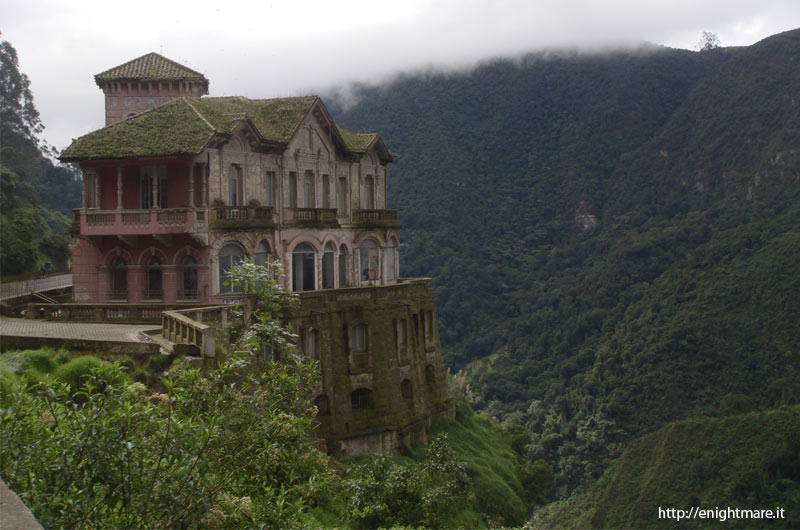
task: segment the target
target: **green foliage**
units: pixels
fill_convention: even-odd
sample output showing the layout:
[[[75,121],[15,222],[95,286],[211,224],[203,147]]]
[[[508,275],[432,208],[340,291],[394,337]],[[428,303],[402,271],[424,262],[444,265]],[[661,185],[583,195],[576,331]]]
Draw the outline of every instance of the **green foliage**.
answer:
[[[350,465],[347,469],[344,482],[347,492],[346,516],[354,528],[371,528],[399,526],[441,528],[448,526],[448,520],[470,503],[470,481],[464,464],[458,461],[444,433],[432,439],[423,459],[419,462],[394,461],[382,455],[369,458],[364,462]]]
[[[0,475],[19,495],[45,527],[141,528],[232,528],[251,527],[284,528],[303,526],[309,504],[328,483],[325,457],[307,444],[315,412],[310,395],[318,379],[314,364],[286,349],[277,361],[263,362],[256,353],[239,348],[216,368],[201,372],[179,364],[162,379],[164,393],[151,393],[142,383],[133,383],[118,364],[107,364],[89,356],[75,359],[56,369],[52,376],[37,384],[9,385],[13,407],[0,409]],[[270,318],[260,314],[255,321],[265,322]],[[256,306],[270,307],[269,299]],[[68,386],[57,379],[70,380]]]
[[[796,510],[800,497],[800,408],[794,407],[715,419],[693,420],[669,424],[653,434],[632,441],[623,454],[587,492],[548,506],[538,512],[532,522],[534,528],[704,528],[797,528],[800,524],[800,516]],[[785,519],[685,519],[679,522],[659,517],[658,507],[686,509],[696,508],[785,509]]]
[[[591,484],[621,452],[627,442],[670,421],[797,402],[800,393],[795,330],[800,329],[800,288],[794,264],[798,262],[800,115],[790,94],[800,89],[794,62],[800,50],[800,31],[790,31],[745,48],[722,49],[701,53],[655,48],[596,55],[556,52],[482,64],[469,73],[406,75],[382,87],[356,87],[357,103],[345,109],[330,105],[338,123],[354,129],[376,130],[401,157],[390,169],[388,202],[399,209],[404,227],[404,275],[434,277],[441,338],[448,364],[469,372],[466,383],[482,410],[524,429],[528,464],[542,459],[554,468],[554,485],[560,492]]]
[[[0,41],[0,224],[4,230],[0,248],[0,268],[5,275],[34,271],[41,263],[50,262],[59,267],[65,266],[69,257],[69,229],[71,221],[65,214],[80,204],[80,184],[73,169],[53,164],[51,148],[38,140],[43,128],[35,107],[27,76],[19,71],[16,50],[6,41]]]
[[[103,361],[95,356],[91,355],[84,355],[71,360],[64,364],[57,367],[53,372],[53,378],[61,382],[66,383],[73,392],[78,392],[82,387],[85,381],[89,378],[92,371],[103,365]]]

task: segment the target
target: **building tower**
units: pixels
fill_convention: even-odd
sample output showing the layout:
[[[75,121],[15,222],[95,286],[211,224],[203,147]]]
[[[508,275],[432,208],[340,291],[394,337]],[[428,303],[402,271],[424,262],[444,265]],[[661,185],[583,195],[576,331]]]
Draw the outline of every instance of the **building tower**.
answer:
[[[150,53],[95,75],[95,81],[105,95],[106,125],[108,126],[178,97],[198,97],[208,94],[209,82],[202,74],[155,53]]]

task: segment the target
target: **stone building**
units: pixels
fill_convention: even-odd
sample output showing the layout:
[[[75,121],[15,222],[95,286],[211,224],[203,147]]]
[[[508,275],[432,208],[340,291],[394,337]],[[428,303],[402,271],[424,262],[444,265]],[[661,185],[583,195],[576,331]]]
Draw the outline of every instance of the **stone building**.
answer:
[[[74,214],[73,261],[74,302],[96,304],[151,304],[157,308],[234,302],[240,296],[227,284],[226,273],[232,264],[250,257],[257,263],[276,258],[284,265],[283,287],[301,293],[302,306],[289,317],[300,337],[300,349],[319,361],[323,378],[315,401],[320,411],[320,435],[335,454],[396,449],[400,444],[424,442],[431,419],[450,413],[430,280],[399,277],[399,224],[396,210],[386,209],[387,165],[397,158],[376,134],[352,133],[337,127],[321,100],[315,96],[255,100],[242,97],[207,97],[208,82],[203,75],[152,53],[94,76],[105,95],[106,127],[75,140],[61,155],[61,160],[79,164],[83,174],[83,204]]]

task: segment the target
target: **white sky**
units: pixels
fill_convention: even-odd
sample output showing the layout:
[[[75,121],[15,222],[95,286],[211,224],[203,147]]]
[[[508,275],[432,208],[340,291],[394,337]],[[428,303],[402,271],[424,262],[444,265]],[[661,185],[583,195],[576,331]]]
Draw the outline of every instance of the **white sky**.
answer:
[[[487,58],[564,45],[594,47],[648,41],[678,48],[694,49],[703,30],[717,33],[723,46],[748,45],[771,35],[800,27],[800,0],[311,0],[299,1],[142,0],[138,2],[114,2],[94,0],[3,0],[0,10],[0,32],[18,51],[21,70],[29,76],[36,104],[46,129],[43,137],[61,151],[75,138],[104,125],[103,97],[92,76],[153,50],[207,75],[211,96],[240,95],[255,98],[317,93],[352,81],[379,82],[397,72],[429,67],[463,68]]]

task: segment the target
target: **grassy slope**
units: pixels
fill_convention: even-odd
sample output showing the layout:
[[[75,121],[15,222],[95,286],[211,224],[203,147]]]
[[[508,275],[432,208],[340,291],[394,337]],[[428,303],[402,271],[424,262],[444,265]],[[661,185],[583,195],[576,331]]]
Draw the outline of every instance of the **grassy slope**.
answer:
[[[532,520],[533,528],[709,528],[798,528],[800,524],[800,408],[793,407],[714,419],[692,420],[668,424],[657,432],[631,442],[621,457],[588,492],[545,507]],[[693,506],[702,509],[726,508],[757,509],[785,508],[787,518],[782,520],[682,520],[659,519],[658,507],[690,510]]]

